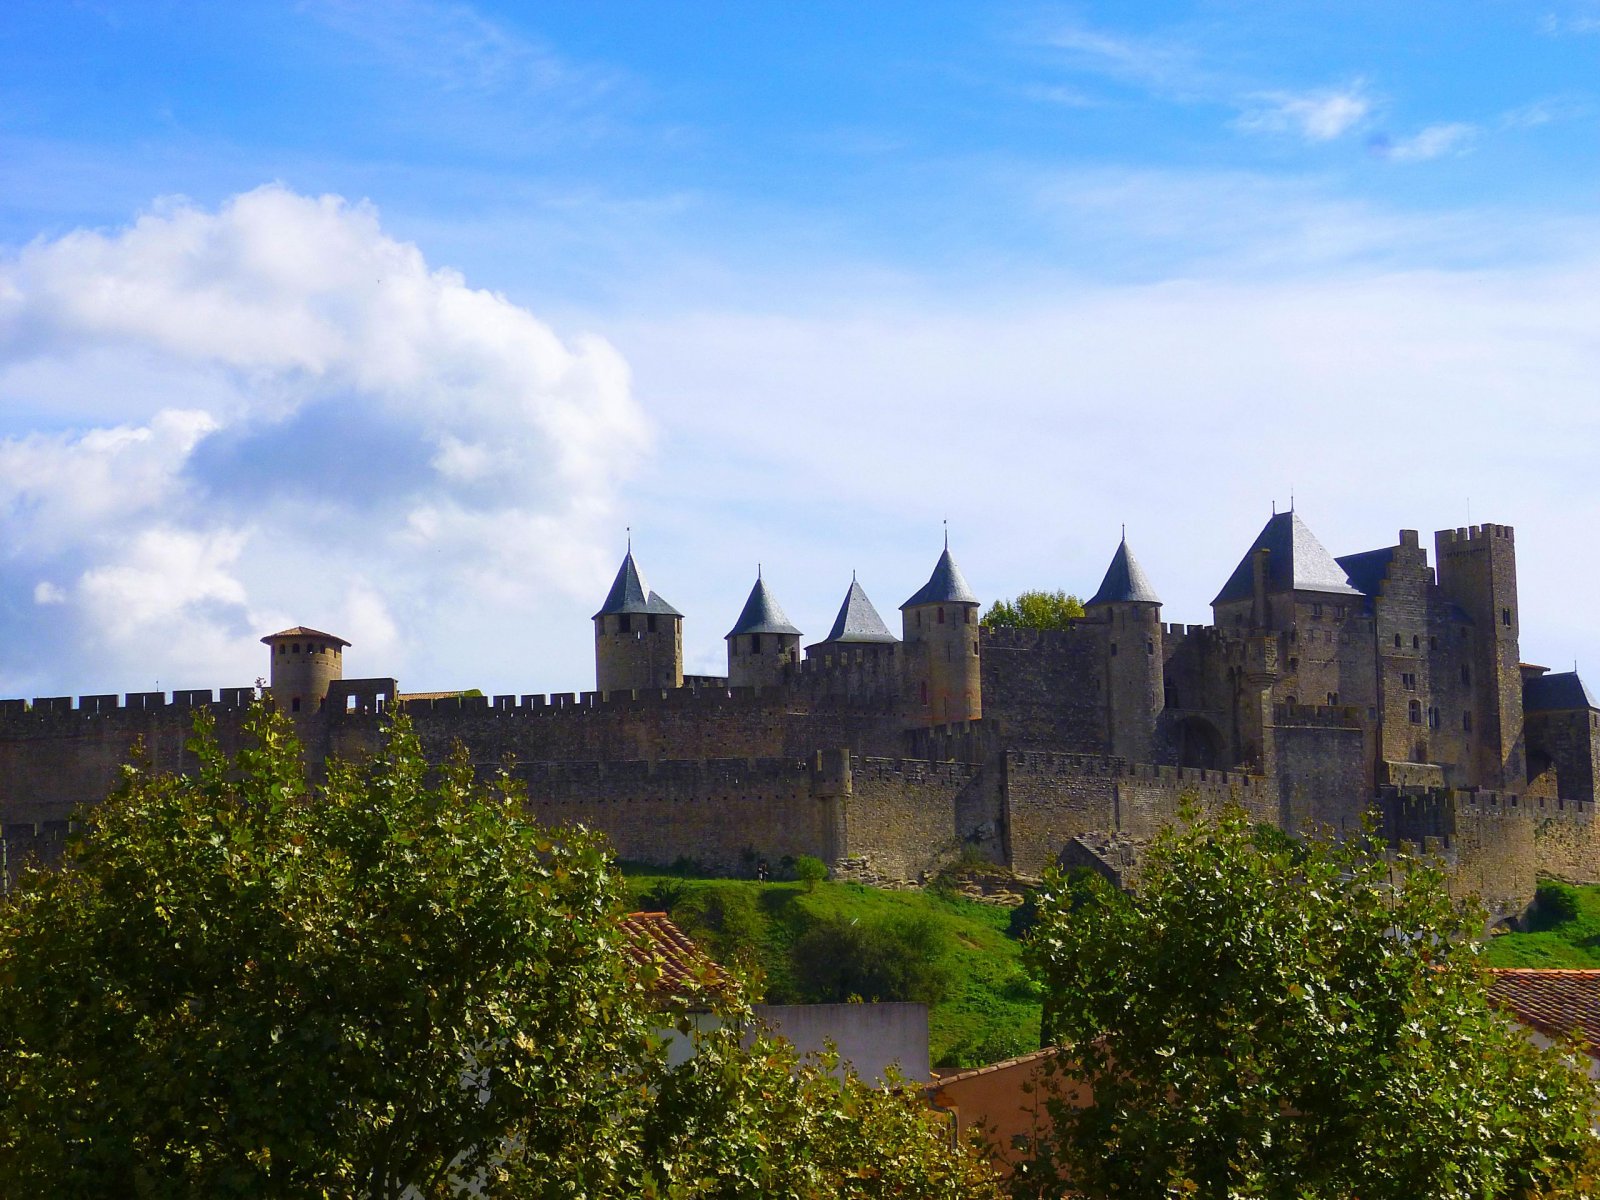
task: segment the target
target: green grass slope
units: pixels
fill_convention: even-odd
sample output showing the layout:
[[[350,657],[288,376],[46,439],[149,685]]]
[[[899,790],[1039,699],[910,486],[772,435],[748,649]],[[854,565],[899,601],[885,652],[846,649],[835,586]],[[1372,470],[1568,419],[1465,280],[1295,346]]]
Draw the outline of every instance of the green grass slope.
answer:
[[[1485,949],[1483,960],[1486,965],[1500,967],[1600,968],[1600,887],[1570,885],[1551,880],[1541,881],[1535,903],[1529,914],[1529,932],[1503,934],[1492,939]]]
[[[917,950],[913,985],[928,992],[930,1003],[931,1056],[935,1066],[977,1066],[1037,1048],[1040,1016],[1039,994],[1022,969],[1019,943],[1006,934],[1011,910],[933,891],[885,891],[855,884],[823,882],[808,892],[802,884],[685,877],[624,868],[633,905],[642,910],[665,910],[716,961],[755,970],[761,981],[762,1000],[777,1004],[809,1001],[806,963],[797,961],[796,947],[820,927],[837,929],[846,924],[868,930],[887,930]]]

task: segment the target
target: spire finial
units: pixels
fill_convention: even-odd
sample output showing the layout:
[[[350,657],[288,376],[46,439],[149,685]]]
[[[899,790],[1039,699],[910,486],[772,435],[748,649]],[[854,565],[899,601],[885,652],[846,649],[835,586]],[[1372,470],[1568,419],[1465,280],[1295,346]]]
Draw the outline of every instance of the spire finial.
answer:
[[[855,584],[857,580],[857,576],[856,569],[852,568],[852,584]]]
[[[1294,503],[1295,499],[1294,494],[1294,487],[1291,482],[1290,500],[1289,509],[1291,513],[1294,511]]]
[[[1126,524],[1122,522],[1121,529],[1121,540],[1125,545],[1126,539]]]
[[[758,561],[758,581],[760,581],[762,577],[762,564]]]
[[[944,549],[948,551],[948,520],[946,517],[943,521],[944,531]]]
[[[626,534],[627,552],[631,555],[631,525],[626,527]]]
[[[1277,515],[1276,510],[1276,503],[1275,498],[1272,502],[1272,515],[1275,516]]]

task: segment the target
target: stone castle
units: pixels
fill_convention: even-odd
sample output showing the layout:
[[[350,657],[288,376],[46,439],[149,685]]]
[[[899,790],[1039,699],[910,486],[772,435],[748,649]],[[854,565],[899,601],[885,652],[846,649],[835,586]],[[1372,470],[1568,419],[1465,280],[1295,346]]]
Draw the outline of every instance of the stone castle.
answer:
[[[979,604],[946,546],[927,582],[903,603],[897,637],[853,579],[828,635],[807,647],[760,576],[727,638],[727,676],[684,675],[683,615],[645,585],[630,549],[594,621],[597,690],[580,694],[483,696],[403,692],[394,678],[343,678],[343,639],[302,626],[269,635],[271,697],[295,721],[313,764],[372,748],[389,711],[403,706],[431,756],[460,742],[483,769],[513,760],[538,816],[604,830],[624,860],[668,865],[683,859],[734,874],[795,854],[820,856],[840,875],[876,882],[917,880],[960,856],[983,856],[1030,876],[1059,861],[1085,863],[1120,878],[1136,866],[1138,845],[1174,816],[1183,798],[1241,804],[1260,820],[1293,832],[1354,829],[1374,811],[1388,837],[1442,853],[1460,885],[1505,914],[1524,906],[1540,873],[1600,882],[1600,835],[1595,828],[1600,708],[1577,676],[1519,662],[1515,543],[1511,527],[1487,524],[1436,533],[1433,563],[1412,529],[1391,546],[1334,558],[1295,512],[1274,513],[1215,597],[1211,625],[1164,625],[1157,592],[1124,539],[1082,617],[1061,630],[983,628]],[[0,861],[9,880],[28,857],[58,858],[73,808],[103,795],[137,739],[158,767],[185,770],[193,707],[211,705],[224,741],[234,739],[256,688],[0,701]]]

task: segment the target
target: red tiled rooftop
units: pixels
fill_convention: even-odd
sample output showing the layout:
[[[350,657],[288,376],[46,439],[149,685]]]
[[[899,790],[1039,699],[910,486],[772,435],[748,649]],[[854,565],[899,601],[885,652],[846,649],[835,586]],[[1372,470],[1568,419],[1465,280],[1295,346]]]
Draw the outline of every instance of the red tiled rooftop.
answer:
[[[1552,1038],[1560,1038],[1575,1033],[1585,1042],[1590,1053],[1600,1056],[1600,969],[1494,968],[1490,970],[1489,997],[1526,1025]]]
[[[621,925],[631,936],[630,954],[641,964],[654,963],[661,972],[654,990],[661,994],[693,998],[720,990],[724,982],[721,971],[664,912],[635,912],[621,919]]]

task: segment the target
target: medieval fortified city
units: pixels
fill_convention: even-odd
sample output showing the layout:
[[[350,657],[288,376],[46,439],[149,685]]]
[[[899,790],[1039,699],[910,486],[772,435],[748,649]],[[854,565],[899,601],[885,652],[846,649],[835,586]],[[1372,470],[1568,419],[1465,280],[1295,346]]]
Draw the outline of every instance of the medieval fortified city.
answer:
[[[603,0],[0,0],[0,1200],[1592,1200],[1600,1179],[1600,0],[892,0],[766,4]]]
[[[974,852],[1030,878],[1056,863],[1092,866],[1123,884],[1145,840],[1174,820],[1183,799],[1234,804],[1291,834],[1355,832],[1370,809],[1388,838],[1443,857],[1457,885],[1506,917],[1526,908],[1539,875],[1600,882],[1595,806],[1600,769],[1600,707],[1577,675],[1520,662],[1515,531],[1493,523],[1436,532],[1431,557],[1415,530],[1400,530],[1395,545],[1333,556],[1296,511],[1274,513],[1215,595],[1210,625],[1163,624],[1159,592],[1124,539],[1079,619],[1063,630],[982,628],[981,603],[946,546],[925,583],[901,603],[898,636],[853,579],[830,631],[809,645],[760,577],[727,634],[727,676],[684,675],[682,613],[648,587],[630,549],[593,620],[597,686],[582,694],[471,695],[406,692],[395,678],[344,676],[345,640],[301,626],[266,635],[272,701],[291,716],[313,762],[371,751],[388,712],[403,706],[435,762],[459,741],[484,772],[512,760],[539,819],[601,830],[624,860],[661,866],[690,861],[719,873],[750,876],[757,862],[812,854],[840,877],[878,883],[915,882]],[[105,793],[138,739],[156,766],[184,770],[195,705],[210,705],[228,742],[257,691],[250,688],[0,700],[0,842],[12,877],[29,858],[58,859],[74,807]]]

